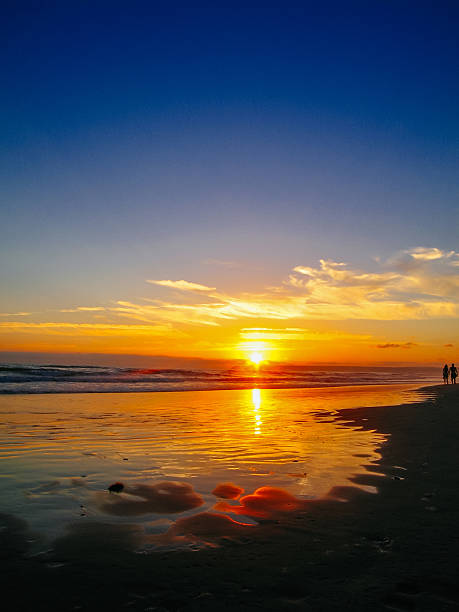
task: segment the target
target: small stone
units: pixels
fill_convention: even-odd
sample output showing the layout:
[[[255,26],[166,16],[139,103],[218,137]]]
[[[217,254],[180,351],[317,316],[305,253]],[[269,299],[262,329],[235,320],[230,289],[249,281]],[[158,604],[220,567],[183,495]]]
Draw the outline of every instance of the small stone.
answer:
[[[122,483],[118,482],[116,482],[108,487],[108,490],[111,494],[112,492],[116,493],[120,493],[124,488],[124,486]]]

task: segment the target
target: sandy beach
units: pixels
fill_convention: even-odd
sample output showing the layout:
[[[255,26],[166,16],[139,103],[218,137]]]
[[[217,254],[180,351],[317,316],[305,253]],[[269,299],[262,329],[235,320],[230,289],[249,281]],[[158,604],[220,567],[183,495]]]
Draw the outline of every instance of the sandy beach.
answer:
[[[106,607],[117,610],[395,610],[445,611],[459,609],[459,590],[456,586],[457,562],[458,483],[455,452],[459,422],[457,386],[438,386],[428,390],[435,393],[435,399],[402,406],[348,409],[337,416],[344,422],[390,435],[382,447],[380,461],[368,467],[369,473],[358,477],[359,484],[375,485],[380,493],[374,495],[351,486],[334,489],[327,498],[309,502],[291,511],[279,511],[259,519],[260,525],[256,530],[238,526],[231,530],[216,523],[215,530],[224,536],[215,538],[214,545],[195,551],[161,551],[148,554],[136,553],[139,535],[135,526],[78,523],[48,551],[38,556],[29,556],[31,535],[25,522],[8,515],[1,516],[2,597],[11,594],[15,610],[96,610]],[[200,524],[189,528],[199,535]]]

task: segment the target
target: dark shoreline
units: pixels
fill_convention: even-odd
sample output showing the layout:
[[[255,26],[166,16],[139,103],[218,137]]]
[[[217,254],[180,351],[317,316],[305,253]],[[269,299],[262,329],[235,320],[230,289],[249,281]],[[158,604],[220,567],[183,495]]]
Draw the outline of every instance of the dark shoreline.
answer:
[[[414,610],[434,612],[459,610],[459,590],[456,585],[459,509],[459,480],[456,468],[456,450],[459,431],[459,388],[450,385],[423,388],[436,396],[420,403],[395,406],[341,410],[337,417],[344,426],[348,423],[391,435],[382,447],[380,461],[367,467],[368,473],[354,477],[354,482],[376,486],[380,494],[374,495],[351,486],[332,491],[328,498],[310,502],[304,511],[287,514],[265,521],[249,536],[226,537],[219,542],[220,546],[192,552],[174,551],[140,555],[134,552],[137,533],[127,525],[116,533],[111,527],[102,525],[85,531],[76,529],[55,543],[54,550],[38,557],[27,557],[29,533],[26,525],[13,517],[3,517],[0,548],[2,562],[1,585],[3,598],[12,597],[12,610],[97,610],[106,607],[116,610],[299,610],[323,611]]]

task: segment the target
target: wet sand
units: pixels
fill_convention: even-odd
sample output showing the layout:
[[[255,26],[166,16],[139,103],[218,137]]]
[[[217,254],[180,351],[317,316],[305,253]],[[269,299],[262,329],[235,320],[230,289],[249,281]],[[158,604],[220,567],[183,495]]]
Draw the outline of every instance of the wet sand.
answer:
[[[395,610],[446,611],[459,609],[459,590],[456,586],[459,510],[459,493],[456,451],[459,434],[459,387],[435,387],[436,399],[402,406],[352,409],[343,410],[339,416],[344,421],[391,436],[382,447],[380,461],[368,466],[369,473],[358,477],[359,482],[377,487],[380,493],[375,495],[350,486],[334,490],[328,498],[308,503],[291,511],[271,514],[256,529],[247,527],[224,528],[225,537],[215,538],[214,546],[195,551],[160,551],[145,555],[136,553],[141,535],[135,526],[79,523],[55,543],[53,550],[35,557],[28,556],[30,535],[26,524],[13,517],[3,516],[0,534],[1,584],[3,599],[12,594],[14,610],[98,610],[108,606],[113,610],[349,610]],[[199,524],[188,528],[199,534]],[[217,521],[214,527],[216,533],[221,527]]]

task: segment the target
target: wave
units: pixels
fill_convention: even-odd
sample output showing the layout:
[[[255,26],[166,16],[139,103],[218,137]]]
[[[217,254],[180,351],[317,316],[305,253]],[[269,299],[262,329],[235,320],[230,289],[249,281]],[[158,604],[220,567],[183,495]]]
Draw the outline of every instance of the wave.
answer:
[[[413,383],[427,384],[439,381],[438,368],[428,367],[420,367],[308,366],[269,364],[261,367],[257,370],[249,366],[238,366],[225,370],[148,369],[103,367],[99,366],[81,366],[0,364],[0,394],[61,393],[120,392],[152,392],[222,389],[267,388],[286,388]]]

